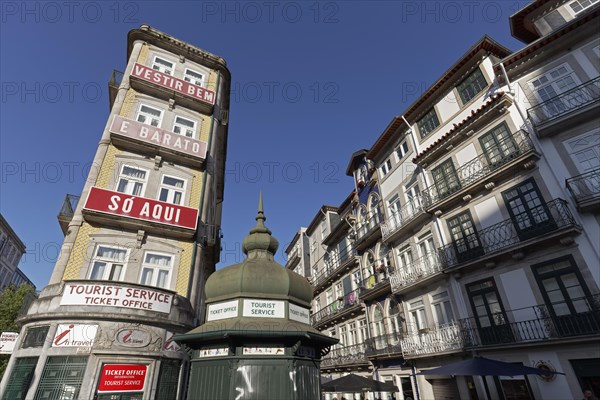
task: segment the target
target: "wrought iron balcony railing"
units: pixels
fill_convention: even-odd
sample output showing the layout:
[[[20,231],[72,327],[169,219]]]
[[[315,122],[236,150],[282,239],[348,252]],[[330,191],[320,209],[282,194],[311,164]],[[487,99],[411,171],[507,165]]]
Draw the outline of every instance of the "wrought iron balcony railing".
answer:
[[[587,208],[584,206],[588,205],[595,206],[600,200],[600,168],[599,168],[571,178],[566,180],[566,185],[569,191],[575,200],[578,208]]]
[[[198,236],[204,245],[210,246],[214,246],[219,243],[221,238],[222,238],[221,229],[219,225],[208,224],[201,222],[198,226]]]
[[[431,185],[422,192],[425,209],[429,209],[439,202],[483,179],[493,174],[509,163],[527,153],[534,150],[533,144],[527,133],[523,130],[519,130],[507,138],[499,142],[495,145],[485,150],[485,153],[467,162],[456,169],[453,175]]]
[[[421,330],[411,329],[412,333],[404,336],[400,344],[403,356],[407,358],[423,355],[429,355],[443,353],[451,351],[461,350],[464,346],[464,335],[462,331],[461,326],[458,322],[453,321],[447,324]]]
[[[528,109],[527,112],[530,119],[534,125],[538,126],[557,119],[562,116],[580,109],[588,105],[594,104],[600,100],[600,77],[595,78],[567,91],[549,99],[539,104]]]
[[[328,367],[369,363],[366,356],[366,347],[364,343],[342,347],[334,347],[321,361],[321,367]]]
[[[335,316],[353,307],[360,306],[359,297],[359,289],[356,289],[340,297],[327,305],[317,312],[311,315],[311,323],[313,326],[321,323],[326,320],[335,318]]]
[[[451,267],[483,256],[505,251],[524,241],[547,234],[565,227],[577,227],[576,222],[567,205],[566,201],[562,199],[555,199],[547,203],[542,203],[536,208],[517,215],[512,219],[508,219],[481,230],[477,233],[460,240],[455,240],[451,243],[439,248],[440,256],[444,267]]]
[[[369,234],[376,228],[378,229],[380,224],[383,220],[382,216],[380,212],[376,212],[368,217],[366,221],[359,221],[357,224],[357,237],[356,241],[357,243],[364,239]]]
[[[482,317],[478,319],[470,318],[460,320],[463,342],[466,348],[550,340],[556,339],[590,335],[600,335],[600,293],[594,296],[577,298],[545,305],[540,305],[513,310]]]
[[[317,287],[327,280],[331,275],[335,273],[341,268],[345,266],[350,262],[354,260],[356,253],[355,248],[350,248],[340,255],[332,256],[330,260],[326,263],[325,263],[324,267],[318,274],[314,276],[312,282],[313,286]]]
[[[387,221],[381,224],[382,235],[384,240],[386,240],[417,217],[425,212],[424,205],[424,200],[420,194],[419,196],[403,205],[398,212],[394,213]]]
[[[400,267],[392,274],[390,279],[392,291],[395,292],[411,286],[420,281],[443,270],[443,263],[438,252],[431,252],[413,261],[405,268]]]
[[[389,356],[398,355],[402,354],[401,341],[402,337],[400,333],[393,333],[370,338],[365,340],[366,348],[366,352],[367,356],[371,357],[376,356]]]
[[[119,87],[120,87],[124,74],[122,71],[113,70],[111,77],[108,83],[109,95],[109,106],[111,109],[117,97]]]
[[[72,219],[78,203],[81,196],[71,194],[67,194],[59,212],[57,216],[61,229],[66,236],[68,230],[68,226]]]

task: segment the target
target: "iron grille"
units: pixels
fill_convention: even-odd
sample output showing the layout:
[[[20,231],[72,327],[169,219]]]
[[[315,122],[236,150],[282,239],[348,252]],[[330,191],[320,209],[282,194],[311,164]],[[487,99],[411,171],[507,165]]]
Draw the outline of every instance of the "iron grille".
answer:
[[[180,365],[181,365],[180,361],[175,359],[162,359],[161,364],[158,382],[157,395],[157,399],[166,400],[175,400],[177,397]]]
[[[48,357],[46,364],[42,373],[35,397],[36,400],[74,400],[79,398],[79,392],[83,379],[88,359],[88,356],[56,356],[52,357]]]
[[[29,388],[38,359],[38,357],[24,357],[16,359],[10,378],[8,381],[2,400],[20,400],[24,399]]]

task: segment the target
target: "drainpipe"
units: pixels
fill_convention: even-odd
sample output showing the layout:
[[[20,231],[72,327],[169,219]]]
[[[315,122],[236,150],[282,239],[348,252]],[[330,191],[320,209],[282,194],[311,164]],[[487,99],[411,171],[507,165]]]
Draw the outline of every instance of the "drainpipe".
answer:
[[[202,314],[202,307],[198,307],[198,296],[204,296],[198,289],[199,283],[199,279],[194,279],[196,270],[200,273],[200,277],[203,281],[204,274],[201,269],[202,265],[203,251],[198,257],[197,250],[199,245],[198,240],[198,236],[197,234],[193,245],[192,262],[193,268],[191,269],[188,284],[188,297],[195,311],[195,318],[197,322]],[[202,215],[203,207],[207,184],[209,177],[207,168],[205,168],[205,172],[202,187],[201,197],[199,207],[199,216],[201,223],[203,218]],[[214,132],[213,134],[215,118],[214,115],[211,119],[208,144],[207,146],[210,157],[213,141]],[[220,91],[220,72],[217,76],[216,86]]]

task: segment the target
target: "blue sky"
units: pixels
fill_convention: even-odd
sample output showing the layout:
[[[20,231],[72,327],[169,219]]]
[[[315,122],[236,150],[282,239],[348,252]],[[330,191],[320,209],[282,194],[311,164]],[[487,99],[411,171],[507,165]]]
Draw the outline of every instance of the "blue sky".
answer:
[[[242,261],[240,242],[253,225],[259,190],[264,193],[267,224],[281,243],[276,260],[285,264],[283,250],[299,227],[308,224],[322,204],[338,205],[354,187],[351,179],[344,174],[352,152],[371,145],[394,116],[400,113],[485,33],[514,51],[523,45],[510,36],[508,17],[528,3],[515,1],[417,2],[374,1],[269,1],[247,2],[228,1],[22,2],[0,2],[0,80],[2,84],[0,110],[0,211],[25,243],[28,253],[19,265],[40,289],[47,284],[63,239],[56,217],[66,193],[80,194],[109,113],[107,83],[113,69],[123,70],[126,63],[126,37],[128,30],[147,24],[225,58],[233,75],[224,209],[222,266]]]

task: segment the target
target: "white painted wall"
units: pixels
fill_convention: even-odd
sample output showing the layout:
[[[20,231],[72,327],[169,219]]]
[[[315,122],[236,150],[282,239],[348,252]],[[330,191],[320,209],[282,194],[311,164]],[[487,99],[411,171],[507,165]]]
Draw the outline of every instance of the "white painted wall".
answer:
[[[458,101],[454,93],[454,91],[450,91],[441,101],[436,104],[439,117],[441,123],[448,120],[455,114],[460,110],[460,105],[459,107]]]
[[[485,200],[474,206],[474,209],[479,221],[481,228],[484,229],[492,225],[502,222],[504,218],[503,217],[500,211],[500,208],[497,201],[495,197],[490,198]]]

